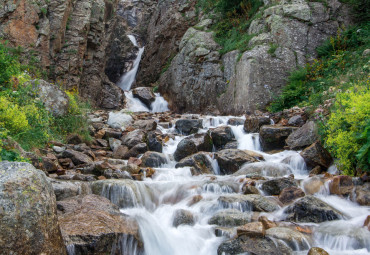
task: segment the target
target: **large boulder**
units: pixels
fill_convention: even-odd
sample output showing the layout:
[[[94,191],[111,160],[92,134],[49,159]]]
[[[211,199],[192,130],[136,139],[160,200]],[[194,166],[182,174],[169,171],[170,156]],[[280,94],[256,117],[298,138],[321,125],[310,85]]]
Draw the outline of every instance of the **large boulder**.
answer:
[[[195,153],[197,153],[197,148],[195,144],[192,140],[188,139],[183,139],[178,145],[176,150],[174,154],[174,158],[176,161],[180,161],[182,159]]]
[[[133,95],[136,99],[137,98],[143,103],[150,109],[151,107],[151,103],[155,101],[155,96],[151,88],[149,87],[140,87],[132,90]]]
[[[124,136],[121,138],[123,145],[127,146],[130,149],[136,145],[144,142],[145,140],[145,132],[139,129],[138,129],[128,133]]]
[[[226,209],[220,211],[215,214],[209,219],[208,223],[212,225],[216,225],[225,227],[229,227],[240,226],[248,223],[252,221],[252,214],[248,212],[242,212],[236,209]]]
[[[116,129],[120,129],[124,130],[127,127],[132,123],[133,119],[130,114],[123,112],[125,111],[115,112],[111,111],[113,112],[109,112],[109,116],[107,124],[112,128]]]
[[[229,195],[225,195],[218,198],[219,204],[224,208],[233,208],[245,211],[269,212],[271,212],[279,209],[277,202],[271,199],[265,197],[261,195],[253,194],[244,195],[238,194],[233,194]]]
[[[137,129],[141,129],[147,131],[155,131],[157,127],[157,121],[153,119],[148,119],[150,120],[139,120],[135,121],[132,125],[133,128]]]
[[[269,117],[261,116],[247,116],[245,121],[244,124],[244,131],[248,133],[258,133],[263,125],[267,125],[271,124],[271,121]]]
[[[251,163],[259,161],[257,160],[247,152],[242,150],[236,149],[227,149],[219,151],[215,155],[215,157],[220,167],[220,171],[224,174],[232,174],[239,170],[242,165],[246,163]]]
[[[284,164],[280,164],[268,162],[256,162],[258,163],[254,163],[248,164],[244,166],[239,170],[232,175],[246,175],[249,177],[257,176],[260,177],[268,176],[266,177],[280,177],[288,175],[292,173],[291,169],[288,165]]]
[[[213,143],[217,149],[223,148],[226,144],[232,141],[235,137],[233,133],[231,128],[228,126],[222,126],[212,129],[210,129],[210,133],[213,141]]]
[[[163,145],[162,143],[157,137],[156,133],[153,131],[149,132],[148,131],[147,137],[147,141],[148,149],[151,151],[155,151],[161,153],[162,153],[163,149]]]
[[[297,187],[297,185],[294,179],[288,178],[277,178],[279,179],[274,179],[266,181],[262,184],[262,190],[268,194],[269,195],[279,195],[283,189],[291,187]]]
[[[180,119],[176,121],[175,126],[176,130],[180,133],[186,135],[197,133],[199,129],[203,127],[203,121],[200,119]]]
[[[95,195],[88,195],[86,196],[79,196],[58,202],[59,218],[62,233],[67,247],[73,247],[75,254],[120,254],[124,253],[131,254],[136,251],[143,251],[143,246],[140,238],[138,225],[135,220],[121,213],[116,205],[112,204],[109,200],[103,197]],[[131,246],[123,246],[119,244],[122,242],[130,242]]]
[[[293,150],[297,150],[308,146],[314,143],[319,138],[317,125],[313,121],[309,121],[301,127],[290,134],[286,140],[286,142],[289,148]]]
[[[208,155],[204,152],[200,152],[182,159],[181,161],[176,164],[176,168],[183,167],[191,167],[191,170],[193,175],[206,174],[212,174],[213,172],[213,167]]]
[[[192,140],[195,144],[197,148],[198,151],[212,152],[213,148],[213,141],[208,131],[207,133],[201,134],[194,134],[186,138]]]
[[[31,164],[27,163],[10,162],[4,161],[0,163],[0,240],[1,254],[57,254],[64,255],[66,252],[58,222],[55,197],[52,186],[43,172],[34,168]]]
[[[275,239],[284,241],[288,246],[295,250],[306,250],[311,247],[310,246],[310,240],[308,236],[296,230],[291,229],[286,227],[273,227],[275,228],[270,228],[266,230],[266,237],[270,237]]]
[[[40,99],[43,103],[45,107],[53,116],[58,117],[62,116],[68,113],[69,102],[69,98],[67,94],[58,87],[57,85],[51,84],[43,80],[33,80],[31,82],[34,90],[37,94]]]
[[[329,168],[333,161],[333,160],[329,152],[324,148],[323,147],[319,141],[308,147],[300,153],[303,158],[308,166],[315,167],[319,165],[320,166],[326,169]]]
[[[163,164],[169,163],[168,162],[168,161],[165,155],[165,154],[160,153],[158,152],[148,151],[143,155],[141,159],[142,161],[142,165],[148,167],[159,167]]]
[[[337,210],[321,200],[320,199],[310,195],[311,196],[306,196],[297,201],[286,209],[285,212],[287,215],[287,220],[298,222],[307,222],[320,223],[325,221],[329,221],[341,219],[344,217],[342,213]]]
[[[260,129],[260,137],[261,145],[264,151],[266,151],[278,149],[283,149],[285,145],[285,141],[290,134],[295,130],[297,129],[296,127],[292,127],[278,126],[266,125],[268,126],[262,126]]]

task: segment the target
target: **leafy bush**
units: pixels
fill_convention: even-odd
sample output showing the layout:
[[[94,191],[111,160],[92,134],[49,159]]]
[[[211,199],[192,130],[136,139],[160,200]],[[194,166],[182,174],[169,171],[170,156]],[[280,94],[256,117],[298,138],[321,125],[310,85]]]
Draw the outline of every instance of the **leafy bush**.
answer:
[[[327,122],[325,139],[325,143],[330,152],[338,159],[339,168],[347,175],[355,175],[355,169],[369,171],[370,161],[370,155],[369,151],[370,145],[370,100],[369,79],[366,86],[356,86],[351,90],[337,95],[334,109]]]
[[[14,76],[20,73],[20,65],[15,57],[9,53],[9,51],[7,47],[7,43],[4,44],[0,43],[0,84],[4,85],[8,84],[12,76]]]

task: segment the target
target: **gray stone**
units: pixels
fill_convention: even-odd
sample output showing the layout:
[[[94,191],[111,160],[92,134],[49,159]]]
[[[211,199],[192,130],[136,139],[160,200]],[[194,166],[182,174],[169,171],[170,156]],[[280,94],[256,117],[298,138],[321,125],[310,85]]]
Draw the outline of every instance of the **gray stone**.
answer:
[[[173,224],[174,227],[177,227],[181,225],[191,225],[191,226],[195,224],[195,222],[193,214],[189,211],[182,209],[178,209],[180,210],[175,211],[174,215]]]
[[[143,103],[150,109],[151,107],[151,103],[155,101],[155,96],[151,88],[147,87],[140,87],[132,90],[133,95],[136,99],[137,98]]]
[[[206,174],[213,174],[213,168],[212,163],[208,157],[209,157],[206,153],[202,152],[200,152],[182,159],[176,164],[176,168],[183,167],[187,167],[187,166],[192,168],[191,170],[193,175]]]
[[[145,138],[145,134],[144,131],[138,129],[138,130],[131,131],[121,138],[122,142],[122,144],[126,146],[130,149],[136,145],[141,143],[144,142]]]
[[[245,151],[236,149],[226,149],[220,151],[215,154],[215,157],[220,167],[221,172],[224,174],[232,174],[238,171],[243,164],[256,162],[259,160],[257,160],[251,155]]]
[[[226,209],[218,212],[209,219],[208,223],[212,225],[216,225],[225,227],[229,227],[240,226],[248,223],[252,221],[252,214],[248,212],[242,212],[238,210],[234,209]]]
[[[163,154],[158,152],[148,151],[143,155],[141,159],[142,161],[142,165],[148,167],[159,167],[163,164],[169,163],[168,162],[166,156]]]
[[[174,154],[174,159],[177,161],[179,161],[184,158],[193,154],[198,153],[197,148],[195,144],[192,140],[187,139],[183,139],[178,145],[176,150]]]
[[[301,127],[290,134],[286,140],[286,142],[290,149],[295,150],[303,148],[308,146],[314,143],[319,138],[318,134],[318,130],[317,126],[313,121],[309,121]]]
[[[64,151],[63,150],[62,157],[66,158],[70,158],[73,162],[76,165],[85,164],[89,164],[93,163],[93,160],[88,156],[80,152],[74,150],[68,149]]]
[[[285,141],[290,134],[295,130],[298,129],[294,127],[272,126],[262,126],[260,130],[260,137],[261,145],[264,151],[266,151],[278,149],[283,149],[285,145]]]
[[[222,208],[231,208],[238,209],[244,211],[270,212],[274,211],[279,209],[279,208],[278,204],[274,201],[267,198],[261,195],[253,194],[244,195],[238,194],[230,194],[232,195],[228,195],[220,196],[218,199],[219,203],[224,207]]]
[[[283,189],[291,187],[297,187],[297,185],[294,179],[288,178],[280,178],[278,179],[274,179],[266,181],[262,184],[262,190],[268,194],[269,195],[279,195],[282,191]]]
[[[227,143],[232,141],[235,137],[230,127],[228,126],[222,126],[212,129],[210,129],[210,134],[212,138],[213,143],[216,147],[218,149],[223,148]]]
[[[198,130],[203,127],[202,120],[200,119],[179,119],[181,120],[177,120],[175,124],[175,128],[178,129],[176,130],[182,134],[187,135],[194,133],[197,133]]]

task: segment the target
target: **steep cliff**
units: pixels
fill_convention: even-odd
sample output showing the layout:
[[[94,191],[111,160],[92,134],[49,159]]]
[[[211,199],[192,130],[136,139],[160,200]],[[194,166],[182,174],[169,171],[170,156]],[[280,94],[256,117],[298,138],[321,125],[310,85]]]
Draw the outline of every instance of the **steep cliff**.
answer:
[[[236,51],[229,52],[223,55],[219,53],[220,48],[214,40],[214,32],[212,32],[212,24],[215,20],[203,18],[201,22],[193,27],[189,28],[183,37],[179,46],[179,53],[175,56],[166,72],[159,79],[159,91],[168,99],[172,109],[181,112],[206,112],[228,114],[237,114],[264,108],[281,90],[285,83],[290,71],[311,61],[316,57],[315,49],[327,38],[336,34],[341,27],[350,25],[350,8],[336,0],[315,2],[301,0],[303,1],[277,1],[266,6],[257,13],[248,30],[248,34],[254,37],[249,41],[248,50],[244,52]]]

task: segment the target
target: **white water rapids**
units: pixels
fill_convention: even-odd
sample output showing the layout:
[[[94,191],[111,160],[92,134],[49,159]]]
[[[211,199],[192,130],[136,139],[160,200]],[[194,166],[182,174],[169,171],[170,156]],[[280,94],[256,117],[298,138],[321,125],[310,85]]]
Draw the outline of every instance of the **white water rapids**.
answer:
[[[132,180],[133,185],[114,189],[112,186],[107,186],[102,195],[117,203],[117,199],[125,198],[124,201],[130,201],[121,206],[121,211],[137,220],[144,245],[145,255],[215,255],[220,244],[236,233],[221,232],[225,235],[215,236],[215,226],[208,224],[208,220],[217,212],[226,207],[217,200],[221,195],[226,196],[241,192],[242,183],[239,181],[245,176],[219,175],[217,160],[212,160],[214,175],[206,175],[192,176],[190,167],[176,168],[173,160],[159,168],[156,168],[156,172],[152,178],[147,178],[140,182]],[[369,207],[360,206],[346,199],[331,195],[326,191],[327,184],[316,196],[340,211],[346,215],[346,219],[326,222],[319,224],[307,223],[313,227],[312,241],[306,240],[303,248],[296,244],[286,244],[297,254],[307,254],[308,248],[317,246],[323,248],[331,254],[370,254],[370,235],[368,230],[362,226],[365,219],[370,212]],[[303,159],[297,151],[285,151],[270,155],[261,151],[258,134],[246,134],[241,126],[233,126],[232,128],[240,149],[252,150],[263,155],[266,161],[252,164],[281,166],[285,170],[287,165],[290,172],[282,172],[282,177],[293,173],[296,179],[309,180],[308,172]],[[161,129],[162,133],[176,135],[164,145],[163,153],[170,159],[180,141],[186,137],[175,134],[175,128]],[[173,223],[176,212],[181,209],[187,210],[194,215],[194,225],[181,225],[174,228]],[[198,132],[205,132],[210,128],[225,125],[230,117],[203,117],[203,128]],[[272,220],[280,221],[285,219],[284,206],[280,210],[270,213],[261,213]],[[251,210],[241,204],[234,204],[233,208],[243,211]],[[201,196],[200,201],[196,200]],[[270,175],[266,171],[266,176]]]

